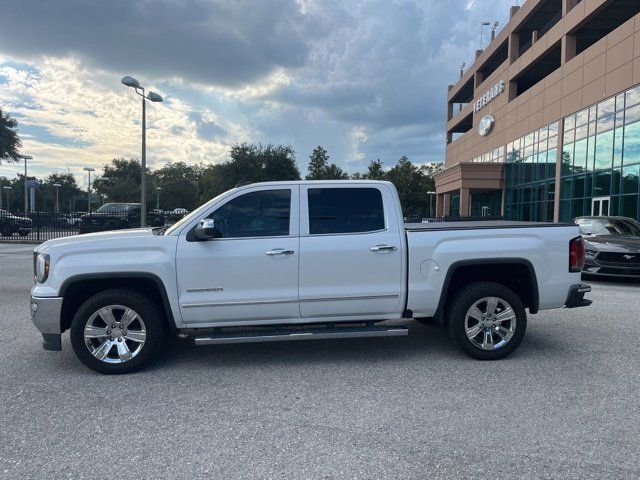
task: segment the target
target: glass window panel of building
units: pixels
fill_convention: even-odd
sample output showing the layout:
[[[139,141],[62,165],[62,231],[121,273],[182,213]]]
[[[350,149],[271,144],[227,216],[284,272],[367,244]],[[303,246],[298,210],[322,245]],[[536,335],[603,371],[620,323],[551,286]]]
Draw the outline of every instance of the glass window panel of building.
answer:
[[[513,141],[507,145],[505,172],[505,218],[513,220],[534,221],[553,221],[553,215],[555,191],[555,173],[557,157],[558,133],[558,122],[553,123]]]
[[[640,198],[640,85],[633,88],[565,118],[563,140],[560,191],[560,221],[569,221],[578,216],[591,214],[593,199],[601,197],[610,198],[608,215],[618,215],[638,219]]]

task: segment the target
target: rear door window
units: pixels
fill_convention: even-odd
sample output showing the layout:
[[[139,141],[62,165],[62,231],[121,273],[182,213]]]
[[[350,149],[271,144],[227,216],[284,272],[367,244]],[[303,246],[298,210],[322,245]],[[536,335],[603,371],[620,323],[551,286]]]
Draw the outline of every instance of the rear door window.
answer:
[[[311,235],[324,234],[361,233],[376,231],[385,229],[383,202],[381,192],[375,188],[310,188],[308,192],[309,218],[309,231]]]

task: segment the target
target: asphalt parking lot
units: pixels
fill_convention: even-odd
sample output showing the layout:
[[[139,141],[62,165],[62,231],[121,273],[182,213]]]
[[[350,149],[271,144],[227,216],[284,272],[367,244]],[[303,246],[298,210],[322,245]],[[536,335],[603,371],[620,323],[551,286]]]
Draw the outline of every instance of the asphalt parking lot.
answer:
[[[538,478],[571,479],[639,478],[640,469],[640,374],[639,355],[640,283],[592,282],[594,304],[589,308],[543,312],[530,318],[527,335],[519,350],[505,361],[477,362],[456,351],[442,330],[412,322],[409,337],[195,347],[182,340],[155,367],[129,376],[109,377],[90,372],[75,359],[67,335],[63,339],[63,352],[43,352],[40,337],[27,316],[28,291],[32,283],[31,246],[0,245],[0,478],[222,478],[334,479]]]

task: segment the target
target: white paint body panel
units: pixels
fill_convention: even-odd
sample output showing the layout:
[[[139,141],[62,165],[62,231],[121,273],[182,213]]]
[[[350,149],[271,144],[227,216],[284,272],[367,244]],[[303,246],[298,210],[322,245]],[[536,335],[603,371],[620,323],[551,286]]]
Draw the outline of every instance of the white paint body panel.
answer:
[[[540,310],[564,306],[570,286],[580,282],[580,273],[568,273],[569,241],[578,235],[578,226],[503,228],[447,229],[448,225],[430,230],[405,232],[399,201],[394,186],[388,182],[362,181],[328,181],[324,182],[274,182],[244,186],[222,194],[196,210],[165,235],[155,235],[148,229],[106,232],[50,240],[37,247],[35,251],[49,254],[52,260],[47,282],[33,286],[32,295],[39,297],[59,297],[64,284],[81,275],[100,276],[141,273],[155,277],[164,286],[177,328],[316,322],[325,319],[333,322],[400,318],[408,307],[417,316],[432,316],[437,309],[447,272],[456,262],[487,259],[521,259],[531,263],[537,276]],[[235,196],[254,191],[285,188],[292,189],[290,236],[188,242],[185,235],[203,218]],[[385,230],[376,232],[342,235],[309,235],[306,190],[311,187],[351,188],[374,187],[381,191],[385,208]],[[397,251],[371,252],[370,247],[381,244],[397,246]],[[294,251],[292,255],[268,256],[264,252],[279,248]]]

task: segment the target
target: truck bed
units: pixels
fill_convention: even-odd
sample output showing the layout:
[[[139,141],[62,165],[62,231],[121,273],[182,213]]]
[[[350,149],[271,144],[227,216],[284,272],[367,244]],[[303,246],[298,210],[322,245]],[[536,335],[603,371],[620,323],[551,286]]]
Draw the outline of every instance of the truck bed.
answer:
[[[524,228],[549,227],[559,227],[576,226],[572,223],[537,222],[517,221],[491,220],[489,221],[463,221],[416,223],[405,223],[405,231],[412,231],[457,230],[488,229],[501,229]]]

